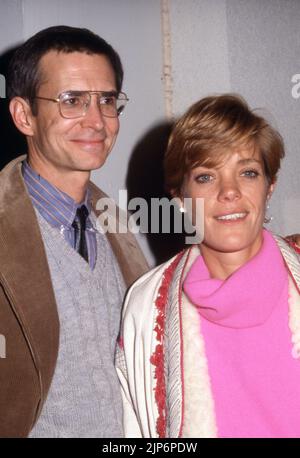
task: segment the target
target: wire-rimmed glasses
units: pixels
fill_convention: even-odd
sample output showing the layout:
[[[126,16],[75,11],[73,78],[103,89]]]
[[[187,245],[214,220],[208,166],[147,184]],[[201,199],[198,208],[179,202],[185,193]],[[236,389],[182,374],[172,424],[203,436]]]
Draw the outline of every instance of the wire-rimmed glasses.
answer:
[[[49,98],[40,96],[36,96],[35,98],[54,102],[59,104],[59,108],[61,116],[68,119],[79,118],[85,116],[90,105],[92,95],[97,95],[97,102],[100,110],[103,116],[112,118],[117,117],[123,112],[128,99],[126,94],[122,92],[108,91],[64,91],[56,98]]]

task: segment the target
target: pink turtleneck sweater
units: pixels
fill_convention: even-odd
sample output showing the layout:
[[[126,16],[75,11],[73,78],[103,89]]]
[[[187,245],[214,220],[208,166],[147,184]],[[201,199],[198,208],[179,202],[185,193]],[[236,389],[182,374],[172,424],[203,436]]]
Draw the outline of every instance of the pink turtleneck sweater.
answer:
[[[291,332],[288,325],[288,275],[282,257],[275,241],[268,231],[264,231],[264,241],[259,253],[224,281],[211,278],[203,259],[200,255],[192,266],[184,282],[184,292],[197,307],[200,315],[201,332],[204,338],[208,367],[215,404],[216,418],[219,437],[251,438],[256,437],[300,437],[300,359],[293,358],[292,351]]]

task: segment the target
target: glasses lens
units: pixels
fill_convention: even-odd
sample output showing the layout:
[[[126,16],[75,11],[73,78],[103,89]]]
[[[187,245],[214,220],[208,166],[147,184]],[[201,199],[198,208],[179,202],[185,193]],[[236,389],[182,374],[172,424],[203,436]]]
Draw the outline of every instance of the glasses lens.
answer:
[[[101,112],[104,116],[111,117],[117,117],[118,113],[117,112],[117,100],[115,95],[102,95],[99,99],[100,106]]]
[[[86,108],[89,104],[89,97],[90,97],[88,93],[71,92],[67,92],[60,95],[60,108],[62,116],[66,118],[74,118],[83,116],[85,112]]]
[[[118,115],[122,114],[125,108],[126,104],[128,100],[127,95],[123,93],[120,93],[117,100],[117,113]]]
[[[118,93],[120,94],[117,96],[113,94],[103,95],[100,98],[100,106],[103,116],[110,117],[118,117],[123,111],[125,107],[127,100],[128,100],[126,94],[122,93]]]

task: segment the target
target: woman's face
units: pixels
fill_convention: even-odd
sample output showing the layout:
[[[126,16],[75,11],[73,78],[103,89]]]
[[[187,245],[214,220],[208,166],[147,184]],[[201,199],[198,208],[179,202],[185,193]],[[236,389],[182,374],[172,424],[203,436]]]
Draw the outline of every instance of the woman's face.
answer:
[[[242,147],[233,150],[224,156],[224,160],[218,166],[211,168],[199,166],[191,170],[189,174],[185,179],[183,187],[183,197],[198,198],[204,198],[204,239],[202,243],[208,249],[220,253],[242,253],[243,257],[250,258],[260,249],[262,238],[262,230],[264,219],[267,199],[271,196],[274,185],[269,185],[264,170],[262,159],[258,151],[254,151],[253,147]]]

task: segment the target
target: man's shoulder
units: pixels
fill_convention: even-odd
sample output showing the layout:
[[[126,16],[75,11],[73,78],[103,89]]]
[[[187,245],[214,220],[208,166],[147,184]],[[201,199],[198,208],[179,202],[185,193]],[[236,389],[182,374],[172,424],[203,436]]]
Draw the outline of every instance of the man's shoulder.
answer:
[[[7,198],[11,195],[13,196],[16,192],[20,194],[20,191],[25,189],[24,183],[22,179],[22,175],[21,168],[23,160],[26,158],[26,155],[22,155],[7,163],[0,171],[0,200],[4,198],[4,202],[1,203],[1,207],[5,203]]]
[[[112,198],[111,198],[93,183],[89,182],[89,188],[91,195],[91,203],[97,219],[97,224],[99,224],[106,235],[109,241],[117,260],[127,287],[131,285],[138,278],[144,273],[148,271],[149,267],[146,259],[134,235],[129,228],[128,223],[127,212],[119,208]]]
[[[275,234],[272,234],[279,248],[284,260],[290,274],[293,278],[296,284],[299,292],[300,290],[300,255],[297,249],[293,246],[294,245],[285,239],[285,238]]]
[[[272,233],[272,235],[278,246],[278,247],[283,255],[285,255],[289,257],[291,256],[299,261],[300,260],[300,256],[299,249],[294,243],[284,237],[277,234]]]
[[[114,199],[109,196],[101,189],[94,183],[90,180],[88,188],[90,195],[91,203],[93,210],[97,216],[104,211],[111,216],[115,216],[118,220],[122,220],[126,221],[127,220],[125,216],[127,212],[119,208]]]
[[[20,168],[22,163],[27,156],[23,154],[15,158],[6,164],[0,171],[0,178],[2,179],[8,177],[11,173]]]
[[[167,290],[173,280],[174,276],[180,276],[186,261],[189,255],[189,249],[187,249],[172,257],[172,258],[156,267],[152,268],[151,270],[140,277],[130,288],[127,295],[126,302],[136,303],[139,309],[142,303],[146,303],[153,302],[154,298],[158,297],[160,288]]]
[[[7,205],[11,203],[12,199],[15,203],[17,196],[19,200],[22,196],[22,195],[26,196],[26,190],[24,182],[22,178],[22,173],[21,169],[22,161],[27,157],[24,155],[22,155],[13,160],[6,165],[0,172],[0,207],[2,210],[7,208]]]
[[[89,189],[91,193],[91,197],[93,202],[97,202],[98,199],[103,198],[103,197],[108,198],[109,196],[97,186],[94,182],[90,181],[89,184]]]

